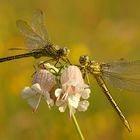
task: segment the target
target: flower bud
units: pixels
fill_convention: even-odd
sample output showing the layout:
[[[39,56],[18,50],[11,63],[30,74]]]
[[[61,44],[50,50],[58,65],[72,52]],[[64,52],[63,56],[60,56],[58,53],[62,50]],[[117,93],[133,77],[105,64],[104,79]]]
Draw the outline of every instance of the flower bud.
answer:
[[[61,76],[61,83],[62,85],[68,82],[71,82],[77,84],[84,84],[84,82],[80,69],[76,66],[68,66],[70,67],[66,68]]]
[[[34,74],[32,82],[33,85],[37,83],[40,85],[41,89],[45,94],[46,90],[48,92],[52,91],[51,90],[55,85],[56,84],[55,77],[53,74],[48,71],[44,69],[42,69],[38,71]]]

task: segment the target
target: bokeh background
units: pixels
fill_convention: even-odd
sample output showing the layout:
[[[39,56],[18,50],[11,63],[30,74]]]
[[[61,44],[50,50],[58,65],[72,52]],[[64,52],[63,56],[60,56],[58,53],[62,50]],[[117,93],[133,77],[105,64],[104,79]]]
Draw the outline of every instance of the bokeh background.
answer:
[[[89,0],[84,1],[84,0],[36,0],[0,0],[0,57],[3,57],[19,53],[19,51],[11,51],[7,48],[18,47],[25,47],[23,42],[24,38],[18,31],[15,23],[17,19],[22,19],[30,21],[34,9],[42,9],[46,15],[45,19],[51,40],[62,47],[66,46],[71,49],[71,53],[70,58],[73,63],[78,63],[79,56],[83,54],[88,54],[93,59],[100,62],[105,62],[115,60],[120,58],[124,58],[132,60],[140,59],[140,1],[138,0]],[[72,122],[69,117],[68,112],[64,113],[60,113],[56,108],[49,110],[46,104],[42,102],[37,112],[33,113],[25,100],[21,99],[20,94],[24,87],[31,85],[31,76],[34,71],[33,65],[39,61],[32,58],[27,58],[23,59],[2,63],[0,65],[0,140],[64,140],[78,140],[79,138]],[[92,88],[92,92],[90,100],[90,106],[87,112],[81,113],[77,112],[76,115],[86,140],[140,140],[140,94],[131,92],[117,90],[110,86],[109,87],[114,98],[129,121],[134,132],[129,133],[125,128],[119,118],[94,80],[91,77]]]

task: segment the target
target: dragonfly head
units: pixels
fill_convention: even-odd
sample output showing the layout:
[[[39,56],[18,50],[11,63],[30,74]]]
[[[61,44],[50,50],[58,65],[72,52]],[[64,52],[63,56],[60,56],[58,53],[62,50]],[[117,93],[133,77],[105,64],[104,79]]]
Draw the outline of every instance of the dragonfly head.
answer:
[[[79,59],[79,61],[81,65],[85,65],[88,64],[89,60],[90,61],[88,56],[86,55],[81,55]]]
[[[58,52],[59,56],[66,57],[69,55],[70,51],[67,47],[65,47],[58,50]]]

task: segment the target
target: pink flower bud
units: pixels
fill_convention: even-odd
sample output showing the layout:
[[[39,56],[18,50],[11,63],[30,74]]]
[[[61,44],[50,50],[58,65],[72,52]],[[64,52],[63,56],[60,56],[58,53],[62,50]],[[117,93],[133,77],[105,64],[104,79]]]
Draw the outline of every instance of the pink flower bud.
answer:
[[[53,74],[48,71],[44,69],[42,69],[38,71],[34,74],[32,82],[33,85],[37,83],[40,85],[41,89],[45,94],[46,90],[48,92],[50,92],[55,85],[56,84],[55,77]]]
[[[77,84],[84,84],[84,82],[80,69],[76,66],[69,66],[69,67],[65,69],[63,74],[61,76],[61,83],[62,85],[68,82],[71,82]]]

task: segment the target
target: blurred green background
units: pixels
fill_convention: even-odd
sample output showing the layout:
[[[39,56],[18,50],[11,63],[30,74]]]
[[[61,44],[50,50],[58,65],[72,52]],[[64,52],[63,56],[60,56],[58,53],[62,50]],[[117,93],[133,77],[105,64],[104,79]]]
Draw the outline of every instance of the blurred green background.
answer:
[[[18,31],[15,23],[17,19],[22,19],[30,21],[34,9],[39,8],[43,10],[46,15],[45,19],[51,40],[62,47],[67,46],[71,49],[71,53],[70,58],[73,63],[78,63],[78,59],[81,54],[88,54],[91,58],[100,62],[105,62],[121,58],[124,58],[132,60],[140,59],[140,1],[138,0],[89,0],[86,1],[82,0],[73,1],[75,0],[23,0],[25,1],[17,0],[0,0],[0,57],[3,57],[19,53],[19,52],[7,50],[8,48],[17,47],[25,47],[23,42],[24,38]],[[68,112],[64,113],[60,113],[56,108],[49,110],[45,103],[41,103],[37,112],[38,113],[33,113],[27,102],[20,97],[20,93],[25,86],[31,85],[31,76],[34,71],[33,65],[39,61],[32,58],[24,58],[26,59],[17,60],[0,64],[0,140],[66,140],[78,140],[79,138],[72,122],[69,117]],[[95,81],[91,77],[92,85],[92,92],[90,100],[90,106],[87,112],[82,113],[78,112],[76,115],[86,140],[140,140],[140,93],[132,93],[124,91],[120,91],[109,86],[109,87],[114,98],[126,116],[130,123],[133,131],[131,134],[125,128],[116,113],[110,105],[98,86]]]

